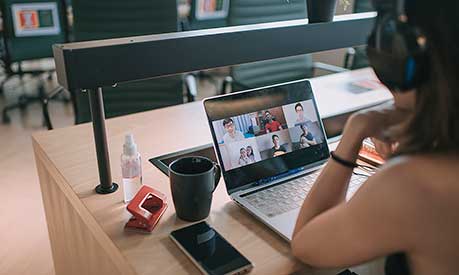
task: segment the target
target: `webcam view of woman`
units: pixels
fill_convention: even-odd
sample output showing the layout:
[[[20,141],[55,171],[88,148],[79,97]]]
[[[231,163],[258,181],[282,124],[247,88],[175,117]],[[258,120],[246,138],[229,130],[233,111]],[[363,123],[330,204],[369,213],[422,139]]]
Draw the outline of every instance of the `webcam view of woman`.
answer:
[[[252,146],[247,146],[246,150],[247,152],[247,156],[250,161],[252,161],[249,163],[254,163],[255,161],[255,157]]]
[[[280,143],[280,139],[278,135],[273,135],[272,138],[273,148],[272,146],[271,152],[271,156],[274,157],[282,155],[286,153],[287,151],[287,150],[284,145],[281,145]]]
[[[224,143],[227,144],[232,142],[244,140],[244,136],[243,133],[235,129],[235,126],[233,120],[230,118],[228,118],[223,120],[223,126],[226,132],[223,138]]]
[[[238,161],[239,166],[243,166],[252,163],[247,154],[247,152],[246,148],[240,148],[240,157]]]

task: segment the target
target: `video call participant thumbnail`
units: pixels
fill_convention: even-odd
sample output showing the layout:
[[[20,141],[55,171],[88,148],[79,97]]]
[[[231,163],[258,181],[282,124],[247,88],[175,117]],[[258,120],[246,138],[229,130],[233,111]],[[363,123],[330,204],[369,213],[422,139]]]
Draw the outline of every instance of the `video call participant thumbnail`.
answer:
[[[255,162],[255,158],[253,152],[253,150],[251,146],[247,146],[247,148],[242,147],[241,149],[240,147],[240,157],[238,161],[239,166],[244,166]]]
[[[312,145],[316,145],[317,143],[317,142],[313,134],[309,131],[307,126],[304,124],[300,126],[302,130],[302,133],[300,137],[300,148],[306,148]]]
[[[287,153],[287,150],[284,145],[280,145],[280,139],[278,135],[273,135],[272,138],[273,146],[271,149],[271,154],[269,154],[273,157],[279,156],[284,154]]]
[[[274,119],[270,112],[266,110],[265,115],[265,121],[266,119],[265,128],[267,133],[278,131],[283,129],[280,123]]]
[[[232,118],[228,118],[223,120],[223,126],[226,132],[223,138],[224,143],[227,144],[232,142],[244,140],[244,136],[242,132],[235,129],[235,126],[233,121]]]
[[[295,106],[295,111],[297,115],[297,117],[295,122],[295,126],[297,126],[308,123],[312,123],[313,122],[309,119],[305,117],[304,113],[304,109],[302,104],[301,103],[297,103]]]

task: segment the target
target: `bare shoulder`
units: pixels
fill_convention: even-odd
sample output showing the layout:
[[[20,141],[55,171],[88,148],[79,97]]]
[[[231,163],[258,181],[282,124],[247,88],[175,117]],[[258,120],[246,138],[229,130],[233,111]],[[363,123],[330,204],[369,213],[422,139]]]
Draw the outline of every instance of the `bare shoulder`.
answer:
[[[362,188],[364,193],[372,194],[368,199],[380,201],[385,205],[385,211],[391,213],[391,215],[397,222],[399,229],[405,228],[409,234],[405,236],[414,240],[422,239],[424,237],[415,235],[412,231],[413,228],[418,228],[417,232],[420,234],[426,234],[425,230],[432,232],[438,232],[442,228],[434,228],[442,225],[442,220],[457,220],[456,211],[451,211],[452,208],[459,209],[459,181],[459,157],[449,156],[438,156],[425,155],[421,156],[410,156],[398,157],[391,160],[385,165],[373,176],[368,180],[368,184]]]
[[[388,188],[396,188],[400,191],[405,191],[418,196],[428,196],[433,199],[432,195],[436,195],[439,191],[441,193],[446,192],[459,192],[459,184],[456,183],[459,176],[459,156],[431,155],[420,155],[418,156],[408,156],[398,157],[391,160],[381,169],[381,177],[389,181]]]

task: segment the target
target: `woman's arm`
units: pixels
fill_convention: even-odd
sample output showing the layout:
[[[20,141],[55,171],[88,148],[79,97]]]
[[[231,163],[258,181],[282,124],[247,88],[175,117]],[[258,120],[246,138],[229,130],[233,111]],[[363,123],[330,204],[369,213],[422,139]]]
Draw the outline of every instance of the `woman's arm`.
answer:
[[[397,181],[392,173],[394,168],[384,170],[370,179],[365,184],[349,203],[345,203],[345,198],[352,173],[352,169],[330,160],[324,168],[305,201],[300,211],[293,235],[292,248],[294,255],[311,264],[330,266],[355,263],[368,259],[363,257],[375,257],[398,245],[403,245],[400,241],[397,245],[390,242],[388,247],[377,246],[378,240],[373,234],[375,229],[367,226],[379,220],[391,210],[380,207],[372,209],[381,198],[375,189],[380,188],[381,182],[389,180],[393,183]],[[370,136],[377,137],[383,136],[384,129],[398,121],[395,117],[399,117],[399,112],[392,107],[380,107],[372,110],[359,113],[351,117],[345,127],[341,141],[335,152],[336,156],[355,163],[363,139]],[[388,233],[395,234],[390,228],[386,226],[379,237],[386,238]],[[322,254],[315,254],[318,250],[327,252],[327,258]],[[356,248],[350,250],[355,241],[362,251]],[[382,189],[387,188],[392,185],[384,184]],[[321,263],[314,255],[325,261]],[[320,242],[325,242],[322,248]],[[384,201],[379,203],[384,206]]]
[[[330,159],[317,179],[313,187],[307,197],[301,209],[298,217],[293,235],[294,237],[303,226],[317,215],[331,208],[344,201],[345,199],[349,181],[352,175],[352,169],[344,166]],[[344,132],[343,136],[335,152],[336,155],[348,161],[355,162],[363,139],[362,134],[356,129],[351,129],[347,128]]]
[[[403,251],[411,253],[419,242],[413,232],[423,224],[416,221],[420,207],[426,201],[421,201],[416,197],[423,197],[418,195],[413,184],[406,182],[412,175],[412,169],[405,167],[410,165],[402,163],[392,163],[372,177],[360,188],[349,202],[339,204],[315,216],[299,229],[294,236],[291,243],[293,255],[309,265],[319,267],[342,267],[356,265],[395,252]],[[307,198],[303,207],[311,207]]]
[[[351,162],[355,162],[363,140],[368,137],[374,137],[380,140],[387,140],[387,129],[394,125],[398,124],[408,117],[406,111],[398,108],[391,104],[387,104],[367,110],[359,112],[351,116],[344,127],[342,138],[335,152],[338,157]],[[352,173],[352,169],[348,168],[330,159],[317,179],[306,200],[300,212],[293,235],[303,226],[315,216],[343,202],[344,202],[348,186]]]
[[[313,136],[313,139],[311,140],[307,140],[307,143],[310,145],[316,145],[317,143],[317,142]]]

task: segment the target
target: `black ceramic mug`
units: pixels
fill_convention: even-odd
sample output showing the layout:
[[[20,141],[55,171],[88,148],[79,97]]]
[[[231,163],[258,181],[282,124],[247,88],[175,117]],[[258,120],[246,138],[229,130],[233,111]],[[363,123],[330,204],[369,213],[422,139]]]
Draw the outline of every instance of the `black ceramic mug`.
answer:
[[[219,165],[207,158],[199,156],[190,156],[177,159],[169,165],[169,173],[172,197],[177,216],[182,219],[188,221],[196,221],[204,219],[209,216],[213,193],[219,182],[221,174],[221,170]]]

